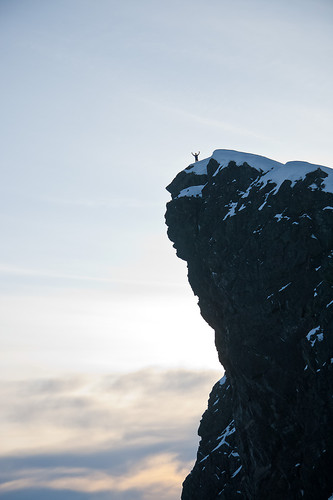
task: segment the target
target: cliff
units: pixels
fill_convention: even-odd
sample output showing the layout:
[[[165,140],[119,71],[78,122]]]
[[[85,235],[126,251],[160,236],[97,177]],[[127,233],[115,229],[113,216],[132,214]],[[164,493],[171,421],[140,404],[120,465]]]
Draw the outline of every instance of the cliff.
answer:
[[[225,369],[225,376],[213,388],[199,428],[201,438],[195,466],[183,484],[182,500],[244,499],[267,500],[327,500],[333,492],[333,410],[332,401],[333,337],[333,169],[303,162],[279,163],[261,156],[225,150],[216,150],[210,158],[194,163],[178,174],[167,188],[173,198],[167,205],[166,219],[168,234],[180,258],[187,261],[189,282],[198,300],[202,316],[215,331],[215,342],[220,360]]]

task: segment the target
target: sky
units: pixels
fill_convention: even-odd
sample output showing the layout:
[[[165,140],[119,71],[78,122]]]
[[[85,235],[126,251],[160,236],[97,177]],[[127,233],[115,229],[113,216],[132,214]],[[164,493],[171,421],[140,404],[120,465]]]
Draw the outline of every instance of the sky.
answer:
[[[192,162],[191,152],[200,151],[200,159],[210,156],[215,149],[232,149],[263,155],[281,162],[297,160],[332,166],[333,6],[331,0],[169,0],[122,0],[0,0],[1,185],[0,220],[2,243],[0,250],[0,318],[1,468],[0,499],[126,500],[173,500],[180,497],[181,483],[194,463],[198,439],[196,431],[213,384],[224,374],[214,347],[214,333],[201,318],[196,299],[187,282],[186,263],[178,259],[165,231],[164,214],[169,195],[165,189],[177,173]]]

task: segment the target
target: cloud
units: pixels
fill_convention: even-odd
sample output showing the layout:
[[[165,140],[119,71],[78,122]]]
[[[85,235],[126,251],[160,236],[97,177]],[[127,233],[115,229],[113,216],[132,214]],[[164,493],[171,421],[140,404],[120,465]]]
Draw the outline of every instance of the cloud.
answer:
[[[191,467],[195,456],[198,440],[196,433],[200,417],[206,406],[209,390],[222,373],[214,371],[178,370],[159,370],[149,368],[129,373],[113,373],[101,376],[80,376],[0,383],[0,398],[8,403],[0,418],[5,437],[0,458],[0,498],[11,499],[14,492],[26,500],[32,491],[52,491],[52,496],[47,494],[44,498],[61,498],[65,491],[72,492],[65,498],[74,499],[89,498],[99,500],[107,493],[114,499],[170,500],[179,497],[181,484]]]
[[[7,404],[0,418],[6,424],[28,427],[38,427],[41,434],[43,427],[67,431],[72,429],[76,434],[91,429],[96,433],[89,436],[91,441],[111,442],[118,448],[119,441],[124,446],[123,436],[130,437],[132,443],[140,438],[141,444],[147,436],[146,443],[152,444],[165,437],[166,433],[173,429],[173,439],[184,432],[189,422],[205,408],[207,392],[219,375],[216,371],[202,371],[177,369],[164,371],[151,368],[147,368],[133,372],[121,374],[116,373],[102,376],[76,376],[68,378],[40,379],[28,381],[0,382],[0,396]],[[86,448],[90,449],[88,440]]]
[[[138,198],[114,197],[107,199],[62,198],[53,196],[43,196],[40,201],[62,206],[70,206],[93,209],[96,208],[120,208],[143,209],[150,209],[162,206],[160,200],[156,200],[154,201],[150,199]]]
[[[189,287],[184,284],[178,283],[174,281],[157,280],[158,276],[156,275],[154,280],[146,279],[146,280],[134,277],[134,279],[128,279],[119,277],[119,269],[114,271],[115,276],[111,277],[91,276],[83,274],[78,274],[64,273],[47,269],[22,267],[5,264],[0,264],[0,274],[11,277],[51,280],[51,282],[58,281],[64,281],[68,283],[83,282],[95,284],[104,284],[117,289],[117,293],[121,292],[126,293],[138,293],[143,291],[155,294],[157,289],[162,293],[170,293],[179,290],[185,290]]]
[[[161,498],[170,498],[171,494],[175,495],[186,472],[185,464],[180,464],[175,456],[167,453],[160,453],[137,462],[130,470],[125,473],[116,476],[112,473],[91,468],[70,468],[70,467],[22,469],[18,472],[18,477],[8,480],[0,486],[0,492],[6,492],[16,490],[28,490],[32,488],[49,488],[57,490],[69,490],[89,493],[106,492],[122,492],[137,489],[145,492],[144,498]]]
[[[36,489],[32,488],[30,489],[14,490],[0,493],[0,498],[3,500],[59,500],[110,500],[109,494],[101,493],[94,494],[65,490],[57,490],[41,488]],[[136,493],[131,496],[132,492],[124,492],[124,494],[116,495],[112,494],[112,500],[133,500],[134,498],[137,500],[143,499],[140,493],[137,497]]]
[[[271,139],[250,129],[238,125],[234,125],[229,121],[218,119],[211,116],[206,116],[196,113],[194,113],[180,107],[171,106],[150,98],[142,98],[142,102],[146,104],[157,108],[163,111],[179,117],[191,123],[198,123],[199,125],[213,129],[220,129],[226,132],[230,132],[247,137],[250,137],[265,140]]]

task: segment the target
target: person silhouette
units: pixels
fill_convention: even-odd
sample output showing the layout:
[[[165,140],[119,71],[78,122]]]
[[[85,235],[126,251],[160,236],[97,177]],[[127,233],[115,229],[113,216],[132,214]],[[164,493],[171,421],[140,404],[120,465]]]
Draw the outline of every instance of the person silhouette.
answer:
[[[200,151],[197,153],[192,153],[194,152],[190,153],[195,157],[195,162],[199,161],[198,160],[198,156],[199,158]]]

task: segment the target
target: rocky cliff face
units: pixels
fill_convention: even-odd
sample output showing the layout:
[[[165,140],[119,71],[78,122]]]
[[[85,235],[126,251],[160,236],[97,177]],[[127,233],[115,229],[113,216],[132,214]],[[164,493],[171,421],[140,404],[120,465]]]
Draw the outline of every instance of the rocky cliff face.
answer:
[[[169,238],[173,241],[179,257],[187,261],[189,282],[198,299],[202,316],[215,331],[215,344],[226,375],[213,388],[199,428],[201,439],[195,466],[183,485],[182,500],[201,500],[220,499],[293,500],[300,499],[327,500],[333,492],[333,408],[332,404],[333,332],[333,172],[330,168],[299,162],[291,162],[284,165],[260,156],[218,149],[210,158],[191,165],[179,174],[167,188],[173,197],[167,206],[166,220]]]

